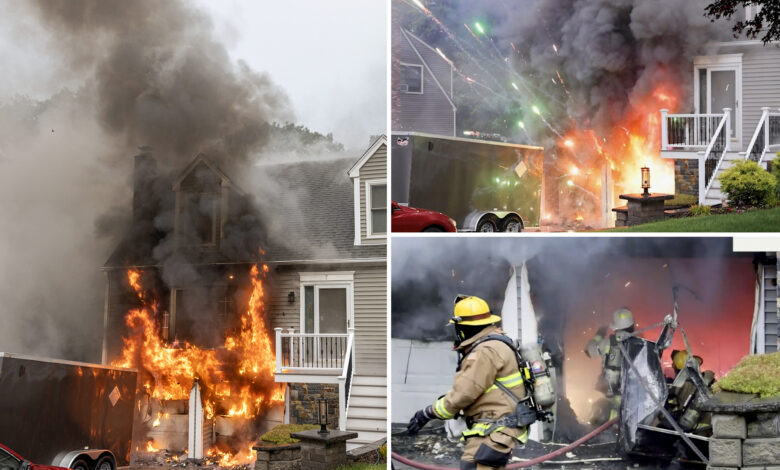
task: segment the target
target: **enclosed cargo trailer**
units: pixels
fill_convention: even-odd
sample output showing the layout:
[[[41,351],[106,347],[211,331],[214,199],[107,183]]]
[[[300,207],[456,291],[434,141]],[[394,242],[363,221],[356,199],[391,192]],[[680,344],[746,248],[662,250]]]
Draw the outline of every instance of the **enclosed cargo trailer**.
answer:
[[[88,470],[107,470],[129,464],[137,374],[135,370],[109,367],[100,365],[34,357],[0,352],[0,442],[36,463]]]
[[[413,133],[392,133],[392,199],[399,204],[438,211],[456,220],[458,229],[465,231],[518,231],[525,227],[539,226],[542,198],[543,148],[516,144]]]

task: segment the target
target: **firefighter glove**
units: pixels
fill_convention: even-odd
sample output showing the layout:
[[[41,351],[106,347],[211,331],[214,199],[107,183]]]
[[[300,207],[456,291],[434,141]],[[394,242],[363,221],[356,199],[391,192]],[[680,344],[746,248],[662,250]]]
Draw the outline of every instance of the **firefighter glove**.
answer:
[[[411,419],[407,427],[407,433],[410,435],[416,435],[429,421],[435,417],[432,406],[427,407],[417,411]]]

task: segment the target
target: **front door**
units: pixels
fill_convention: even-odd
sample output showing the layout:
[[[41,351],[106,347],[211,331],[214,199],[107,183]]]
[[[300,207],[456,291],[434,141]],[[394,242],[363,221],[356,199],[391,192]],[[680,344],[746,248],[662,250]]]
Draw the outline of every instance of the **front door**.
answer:
[[[714,64],[699,64],[695,68],[696,113],[717,114],[722,113],[724,108],[731,108],[731,135],[732,149],[741,149],[741,124],[742,120],[741,105],[741,65],[713,63]]]

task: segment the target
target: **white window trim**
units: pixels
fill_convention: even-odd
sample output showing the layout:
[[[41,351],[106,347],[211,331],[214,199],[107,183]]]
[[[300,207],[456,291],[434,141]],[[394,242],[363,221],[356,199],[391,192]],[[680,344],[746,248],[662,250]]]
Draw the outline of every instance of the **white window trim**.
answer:
[[[700,99],[699,71],[703,69],[718,70],[735,70],[735,75],[736,89],[735,93],[736,99],[736,109],[734,110],[735,122],[730,123],[736,137],[731,141],[736,143],[737,148],[741,148],[742,142],[742,97],[742,53],[736,54],[728,54],[705,56],[696,56],[694,59],[693,76],[694,90],[694,112],[698,114],[707,112],[707,110],[701,110],[699,105]],[[712,110],[712,114],[719,114],[723,110]]]
[[[361,231],[360,216],[360,179],[361,178],[357,177],[353,179],[353,184],[354,216],[354,236],[355,234],[354,245],[359,247],[362,243]]]
[[[374,234],[372,228],[372,223],[370,215],[372,205],[371,204],[371,186],[378,185],[383,185],[387,188],[387,179],[374,179],[365,181],[365,197],[366,205],[365,209],[366,221],[366,239],[387,239],[387,232],[379,234]],[[386,215],[389,215],[389,204],[386,200]]]
[[[314,287],[315,293],[318,288],[345,288],[347,297],[347,322],[346,329],[354,328],[354,271],[331,271],[329,272],[299,272],[300,283],[299,290],[300,300],[299,331],[305,332],[305,287]],[[314,302],[314,325],[315,331],[319,331],[318,299],[315,295]]]
[[[421,64],[416,64],[401,62],[400,64],[401,66],[416,67],[420,68],[420,92],[405,91],[401,91],[402,93],[409,94],[424,94],[424,66]]]

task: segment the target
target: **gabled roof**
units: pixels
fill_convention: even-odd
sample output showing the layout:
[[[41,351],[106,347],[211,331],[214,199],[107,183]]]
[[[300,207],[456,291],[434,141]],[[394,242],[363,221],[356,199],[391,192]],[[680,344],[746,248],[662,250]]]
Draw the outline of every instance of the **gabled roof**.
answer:
[[[363,166],[376,152],[382,145],[387,145],[387,139],[385,135],[382,135],[375,140],[375,141],[364,153],[356,163],[349,169],[348,174],[350,178],[359,177],[359,171]]]
[[[239,187],[215,164],[210,161],[203,153],[199,153],[184,169],[178,179],[173,183],[172,188],[174,191],[178,191],[182,183],[199,164],[203,164],[220,177],[223,186],[227,186],[232,188],[242,195],[245,192]]]
[[[451,105],[453,110],[458,109],[452,100],[450,94],[446,91],[437,78],[435,74],[421,54],[418,45],[421,47],[426,47],[443,60],[445,60],[436,50],[424,41],[407,30],[403,28],[400,29],[402,35],[419,59],[436,85],[441,91]],[[452,69],[452,64],[450,61],[446,60],[446,61]]]

